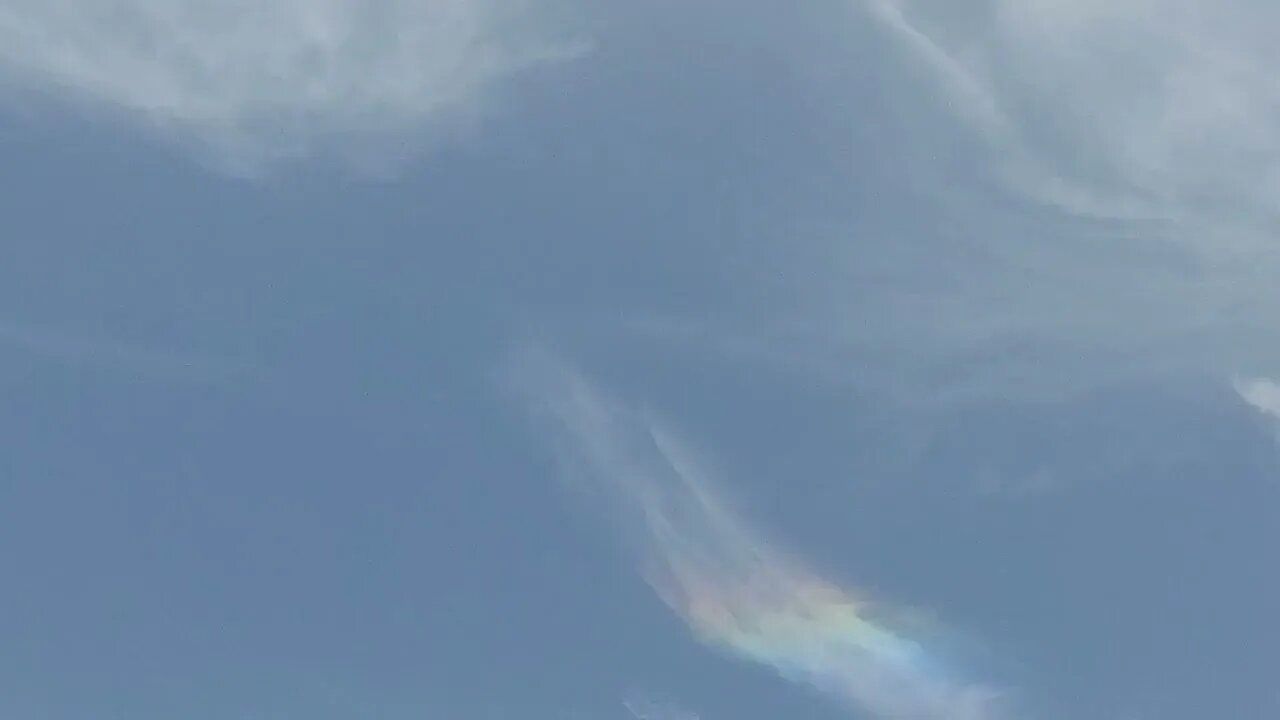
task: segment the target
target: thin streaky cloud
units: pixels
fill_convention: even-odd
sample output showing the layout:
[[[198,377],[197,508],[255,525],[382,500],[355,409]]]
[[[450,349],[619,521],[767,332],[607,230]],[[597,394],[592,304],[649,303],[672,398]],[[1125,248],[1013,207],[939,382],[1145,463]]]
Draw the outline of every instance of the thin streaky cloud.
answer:
[[[1062,3],[1045,0],[1001,0],[971,4],[965,24],[946,20],[943,4],[922,0],[862,0],[880,26],[931,69],[948,98],[947,106],[989,141],[1013,188],[1076,214],[1189,222],[1207,216],[1223,222],[1224,203],[1237,201],[1271,217],[1280,209],[1280,177],[1274,169],[1280,143],[1273,120],[1280,114],[1280,86],[1268,71],[1277,57],[1267,35],[1258,31],[1280,18],[1274,8],[1239,0],[1210,4],[1197,0],[1156,3],[1149,0]],[[1085,160],[1088,171],[1079,170],[1079,159]]]
[[[245,368],[239,364],[202,355],[176,352],[122,342],[114,339],[75,334],[51,328],[0,320],[0,349],[49,359],[57,362],[92,367],[147,378],[193,382],[206,382],[218,380],[243,372]]]
[[[921,720],[990,720],[1007,717],[1003,692],[969,677],[965,669],[934,652],[926,638],[916,637],[890,618],[908,613],[877,604],[826,579],[797,558],[764,538],[730,503],[703,461],[651,412],[628,405],[598,389],[576,371],[546,353],[526,353],[519,358],[518,384],[536,413],[554,435],[566,477],[579,494],[592,498],[637,558],[645,578],[657,596],[686,623],[696,639],[733,657],[774,669],[781,678],[812,689],[853,710],[879,718],[917,718]]]
[[[629,714],[637,720],[701,720],[699,715],[671,702],[661,701],[638,695],[633,694],[623,700],[622,704]]]
[[[1280,54],[1266,29],[1280,24],[1280,9],[1264,3],[1132,0],[1061,2],[1050,0],[852,0],[853,16],[888,38],[890,51],[874,56],[873,72],[918,115],[896,136],[856,157],[893,157],[903,166],[886,175],[872,163],[849,168],[850,214],[838,210],[809,233],[792,233],[770,246],[767,272],[747,272],[725,293],[744,298],[734,312],[663,318],[649,332],[757,359],[812,377],[816,373],[912,403],[934,404],[982,399],[1053,400],[1117,384],[1228,381],[1234,373],[1273,378],[1280,369],[1280,336],[1273,327],[1280,310],[1280,249],[1273,232],[1280,215],[1280,83],[1273,78]],[[780,283],[789,291],[766,304],[753,299],[750,287]],[[872,113],[895,111],[865,102],[846,121],[864,124]]]
[[[867,7],[873,16],[940,78],[954,109],[988,135],[994,136],[1009,133],[1008,121],[995,96],[973,71],[958,60],[926,33],[911,23],[904,14],[902,4],[896,0],[868,0]]]

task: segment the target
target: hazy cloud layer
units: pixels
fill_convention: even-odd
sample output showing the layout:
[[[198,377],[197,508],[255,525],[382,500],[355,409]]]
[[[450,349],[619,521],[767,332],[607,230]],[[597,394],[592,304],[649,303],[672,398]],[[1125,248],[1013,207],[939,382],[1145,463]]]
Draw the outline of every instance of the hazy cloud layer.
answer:
[[[344,152],[354,143],[427,132],[462,119],[503,79],[538,64],[569,57],[581,48],[559,41],[540,0],[269,0],[117,0],[89,3],[66,0],[0,0],[0,79],[6,80],[11,94],[23,90],[50,93],[85,106],[117,113],[180,141],[201,147],[222,163],[250,170],[272,161],[324,151]]]
[[[1280,21],[1280,11],[1270,4],[1248,0],[1209,3],[1202,0],[1082,2],[1006,0],[966,3],[960,14],[954,4],[929,0],[871,0],[867,6],[913,61],[930,68],[951,115],[974,129],[986,172],[1002,180],[1006,188],[1052,210],[1014,234],[997,223],[963,226],[965,241],[986,261],[984,268],[955,267],[951,293],[940,292],[916,305],[931,318],[922,333],[976,355],[1004,341],[1016,356],[1018,342],[1039,342],[1041,351],[1027,354],[1022,371],[1039,362],[1048,370],[1080,376],[1111,372],[1194,371],[1228,376],[1240,370],[1263,372],[1280,363],[1280,337],[1272,330],[1280,302],[1273,278],[1280,275],[1280,247],[1273,230],[1280,208],[1280,88],[1272,71],[1280,55],[1266,30]]]
[[[858,163],[859,182],[876,193],[851,226],[784,238],[769,277],[787,276],[793,289],[786,303],[717,326],[714,343],[928,401],[958,395],[1050,395],[1138,376],[1273,376],[1279,364],[1280,246],[1274,229],[1280,212],[1280,87],[1273,74],[1280,54],[1268,31],[1280,22],[1280,8],[1256,0],[1060,2],[1049,0],[857,0],[855,17],[890,40],[874,70],[895,96],[922,98],[901,138],[858,150],[858,158],[898,157],[898,179],[882,176],[874,163]],[[705,330],[673,319],[661,330],[704,338]],[[893,111],[867,103],[850,122]]]

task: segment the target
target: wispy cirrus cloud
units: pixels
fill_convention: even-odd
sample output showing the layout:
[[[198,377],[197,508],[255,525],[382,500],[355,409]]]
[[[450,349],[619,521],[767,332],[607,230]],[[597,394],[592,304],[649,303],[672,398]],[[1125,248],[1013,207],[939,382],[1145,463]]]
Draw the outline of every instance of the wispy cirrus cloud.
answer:
[[[556,36],[551,6],[542,0],[268,0],[261,2],[206,0],[120,0],[87,4],[70,0],[0,0],[0,77],[11,100],[22,89],[61,97],[81,107],[110,112],[204,151],[204,156],[232,170],[253,171],[277,161],[322,153],[343,153],[370,141],[415,137],[465,119],[503,81],[530,68],[579,54],[584,46]]]
[[[874,0],[869,4],[920,58],[928,59],[953,105],[986,143],[988,167],[1012,190],[1063,213],[1058,221],[1045,217],[1039,235],[973,241],[1003,265],[981,276],[987,290],[959,296],[961,311],[989,316],[998,331],[1060,343],[1062,350],[1098,354],[1097,363],[1130,364],[1129,368],[1182,369],[1226,375],[1245,369],[1273,369],[1280,360],[1280,337],[1273,331],[1280,300],[1273,278],[1280,274],[1280,249],[1272,230],[1280,212],[1280,89],[1272,71],[1280,54],[1266,29],[1280,20],[1280,9],[1258,1],[1132,0],[1059,3],[1048,0],[997,0],[971,4],[962,18],[929,0]],[[1067,218],[1111,219],[1111,224],[1083,231]]]
[[[0,318],[0,357],[15,352],[67,364],[91,367],[150,379],[204,383],[225,379],[246,372],[246,366],[223,359],[172,351],[123,342],[113,338],[69,332],[49,327],[16,322]]]
[[[628,405],[599,390],[577,372],[545,352],[519,356],[518,385],[539,417],[554,435],[567,477],[579,494],[593,499],[639,560],[644,576],[658,597],[684,621],[699,641],[740,659],[774,669],[784,679],[813,689],[850,708],[878,718],[918,718],[922,720],[989,720],[1006,717],[1002,693],[967,676],[966,671],[930,648],[928,639],[904,630],[893,618],[896,610],[875,604],[819,575],[802,561],[769,542],[736,511],[695,454],[651,413]],[[662,716],[630,708],[637,717],[654,718]]]
[[[1075,213],[1105,217],[1162,219],[1178,223],[1213,222],[1224,226],[1241,211],[1250,211],[1241,226],[1280,214],[1280,134],[1274,121],[1280,116],[1280,87],[1269,70],[1280,57],[1266,30],[1280,19],[1280,9],[1257,0],[1229,0],[1225,2],[1132,0],[1071,2],[1001,0],[967,3],[963,20],[957,20],[951,4],[931,0],[864,0],[874,16],[932,69],[958,115],[978,129],[1003,161],[1015,188]],[[1180,238],[1217,254],[1233,250],[1229,237]]]
[[[648,697],[633,694],[622,701],[623,707],[635,720],[701,720],[699,715],[672,702],[656,700]]]
[[[788,306],[756,308],[738,324],[720,324],[713,336],[767,355],[932,403],[945,397],[1051,395],[1139,377],[1273,375],[1280,362],[1280,336],[1273,327],[1280,310],[1280,246],[1273,231],[1280,214],[1280,85],[1273,76],[1280,54],[1266,29],[1280,22],[1280,8],[1256,0],[1063,2],[1051,0],[856,0],[857,17],[889,39],[888,51],[875,57],[875,72],[897,96],[911,96],[912,129],[876,148],[860,147],[859,157],[898,156],[905,185],[868,162],[857,179],[876,192],[847,231],[787,238],[768,277],[789,281]],[[886,111],[868,102],[853,123]]]

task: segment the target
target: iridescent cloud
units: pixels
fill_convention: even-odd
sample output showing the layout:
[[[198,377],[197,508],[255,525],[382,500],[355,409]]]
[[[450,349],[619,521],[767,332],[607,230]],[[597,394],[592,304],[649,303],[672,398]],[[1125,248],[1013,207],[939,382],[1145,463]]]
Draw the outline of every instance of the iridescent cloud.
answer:
[[[604,394],[571,369],[545,356],[524,359],[525,387],[540,413],[556,428],[566,475],[578,490],[607,508],[610,524],[621,529],[657,596],[686,622],[699,641],[734,656],[774,669],[782,678],[811,687],[847,705],[880,717],[928,720],[987,720],[998,717],[999,692],[970,680],[931,650],[926,639],[913,636],[885,618],[896,614],[893,608],[873,607],[865,598],[822,577],[800,560],[768,543],[733,509],[691,452],[647,412],[633,409]]]

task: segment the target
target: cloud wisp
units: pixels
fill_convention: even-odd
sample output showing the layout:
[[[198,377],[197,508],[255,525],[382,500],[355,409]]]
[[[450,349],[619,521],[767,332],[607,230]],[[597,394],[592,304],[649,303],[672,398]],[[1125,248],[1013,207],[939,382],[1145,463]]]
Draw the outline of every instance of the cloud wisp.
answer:
[[[520,385],[539,415],[555,432],[567,476],[581,494],[597,501],[639,559],[644,576],[659,598],[687,624],[701,642],[744,660],[771,668],[788,681],[808,686],[852,708],[879,718],[916,718],[920,720],[988,720],[1003,716],[1001,693],[967,678],[962,670],[932,651],[926,638],[913,637],[889,617],[895,614],[822,577],[800,560],[768,542],[732,508],[693,453],[649,413],[626,406],[595,387],[575,371],[545,355],[521,357]]]
[[[903,51],[887,59],[885,73],[902,81],[897,65],[913,65],[926,71],[925,91],[940,95],[935,123],[969,129],[978,175],[993,179],[1028,206],[997,205],[963,187],[923,187],[925,195],[946,199],[949,245],[907,257],[893,270],[913,282],[909,292],[889,287],[873,299],[868,319],[839,296],[816,323],[857,328],[833,341],[888,349],[898,361],[930,356],[953,374],[966,362],[993,372],[975,381],[986,392],[1048,391],[1123,375],[1271,373],[1280,362],[1280,336],[1272,330],[1280,305],[1273,278],[1280,274],[1280,249],[1272,232],[1280,210],[1280,93],[1272,70],[1280,56],[1266,30],[1280,20],[1280,8],[1249,0],[1101,1],[997,0],[953,3],[930,0],[859,0],[869,19]],[[835,287],[867,287],[859,268],[887,262],[855,252],[831,281]],[[883,246],[914,239],[888,237],[877,252],[897,259],[904,251]],[[879,335],[874,312],[893,316]]]
[[[880,53],[858,55],[885,90],[850,112],[827,106],[843,123],[896,128],[855,149],[856,165],[847,169],[848,206],[751,254],[768,256],[724,289],[733,311],[660,319],[637,332],[712,349],[926,406],[990,399],[1047,400],[1132,382],[1167,384],[1280,374],[1279,292],[1280,248],[1273,232],[1280,214],[1280,90],[1272,72],[1280,54],[1265,30],[1280,21],[1280,8],[1251,0],[1107,0],[849,0],[850,44],[868,27],[888,40]]]
[[[1262,378],[1256,378],[1247,380],[1236,380],[1235,388],[1241,399],[1261,414],[1280,424],[1280,384],[1273,380]],[[1276,436],[1280,440],[1280,432]]]
[[[951,11],[954,4],[923,0],[862,0],[872,15],[900,44],[932,71],[955,114],[970,123],[999,154],[1014,188],[1076,214],[1104,217],[1227,222],[1229,216],[1248,209],[1251,220],[1272,219],[1280,212],[1280,134],[1274,121],[1280,117],[1280,88],[1269,71],[1280,57],[1265,29],[1280,19],[1280,9],[1252,0],[1207,3],[1202,0],[1121,0],[1062,3],[1049,0],[996,0],[967,3],[962,21]],[[1219,252],[1226,238],[1199,238]]]
[[[576,55],[582,46],[550,40],[544,0],[268,0],[261,2],[214,0],[117,0],[87,5],[69,0],[0,0],[0,80],[11,101],[18,102],[25,91],[54,95],[86,107],[124,117],[193,147],[230,169],[252,172],[274,162],[316,154],[348,152],[363,142],[427,133],[466,119],[500,82],[531,67]]]
[[[244,365],[217,358],[174,352],[124,343],[110,338],[75,335],[46,327],[14,322],[0,318],[0,354],[14,351],[68,364],[92,367],[148,379],[202,383],[218,381],[244,373],[248,368]]]
[[[637,695],[633,695],[624,699],[622,703],[625,710],[636,720],[701,720],[700,716],[671,702],[660,701]]]

